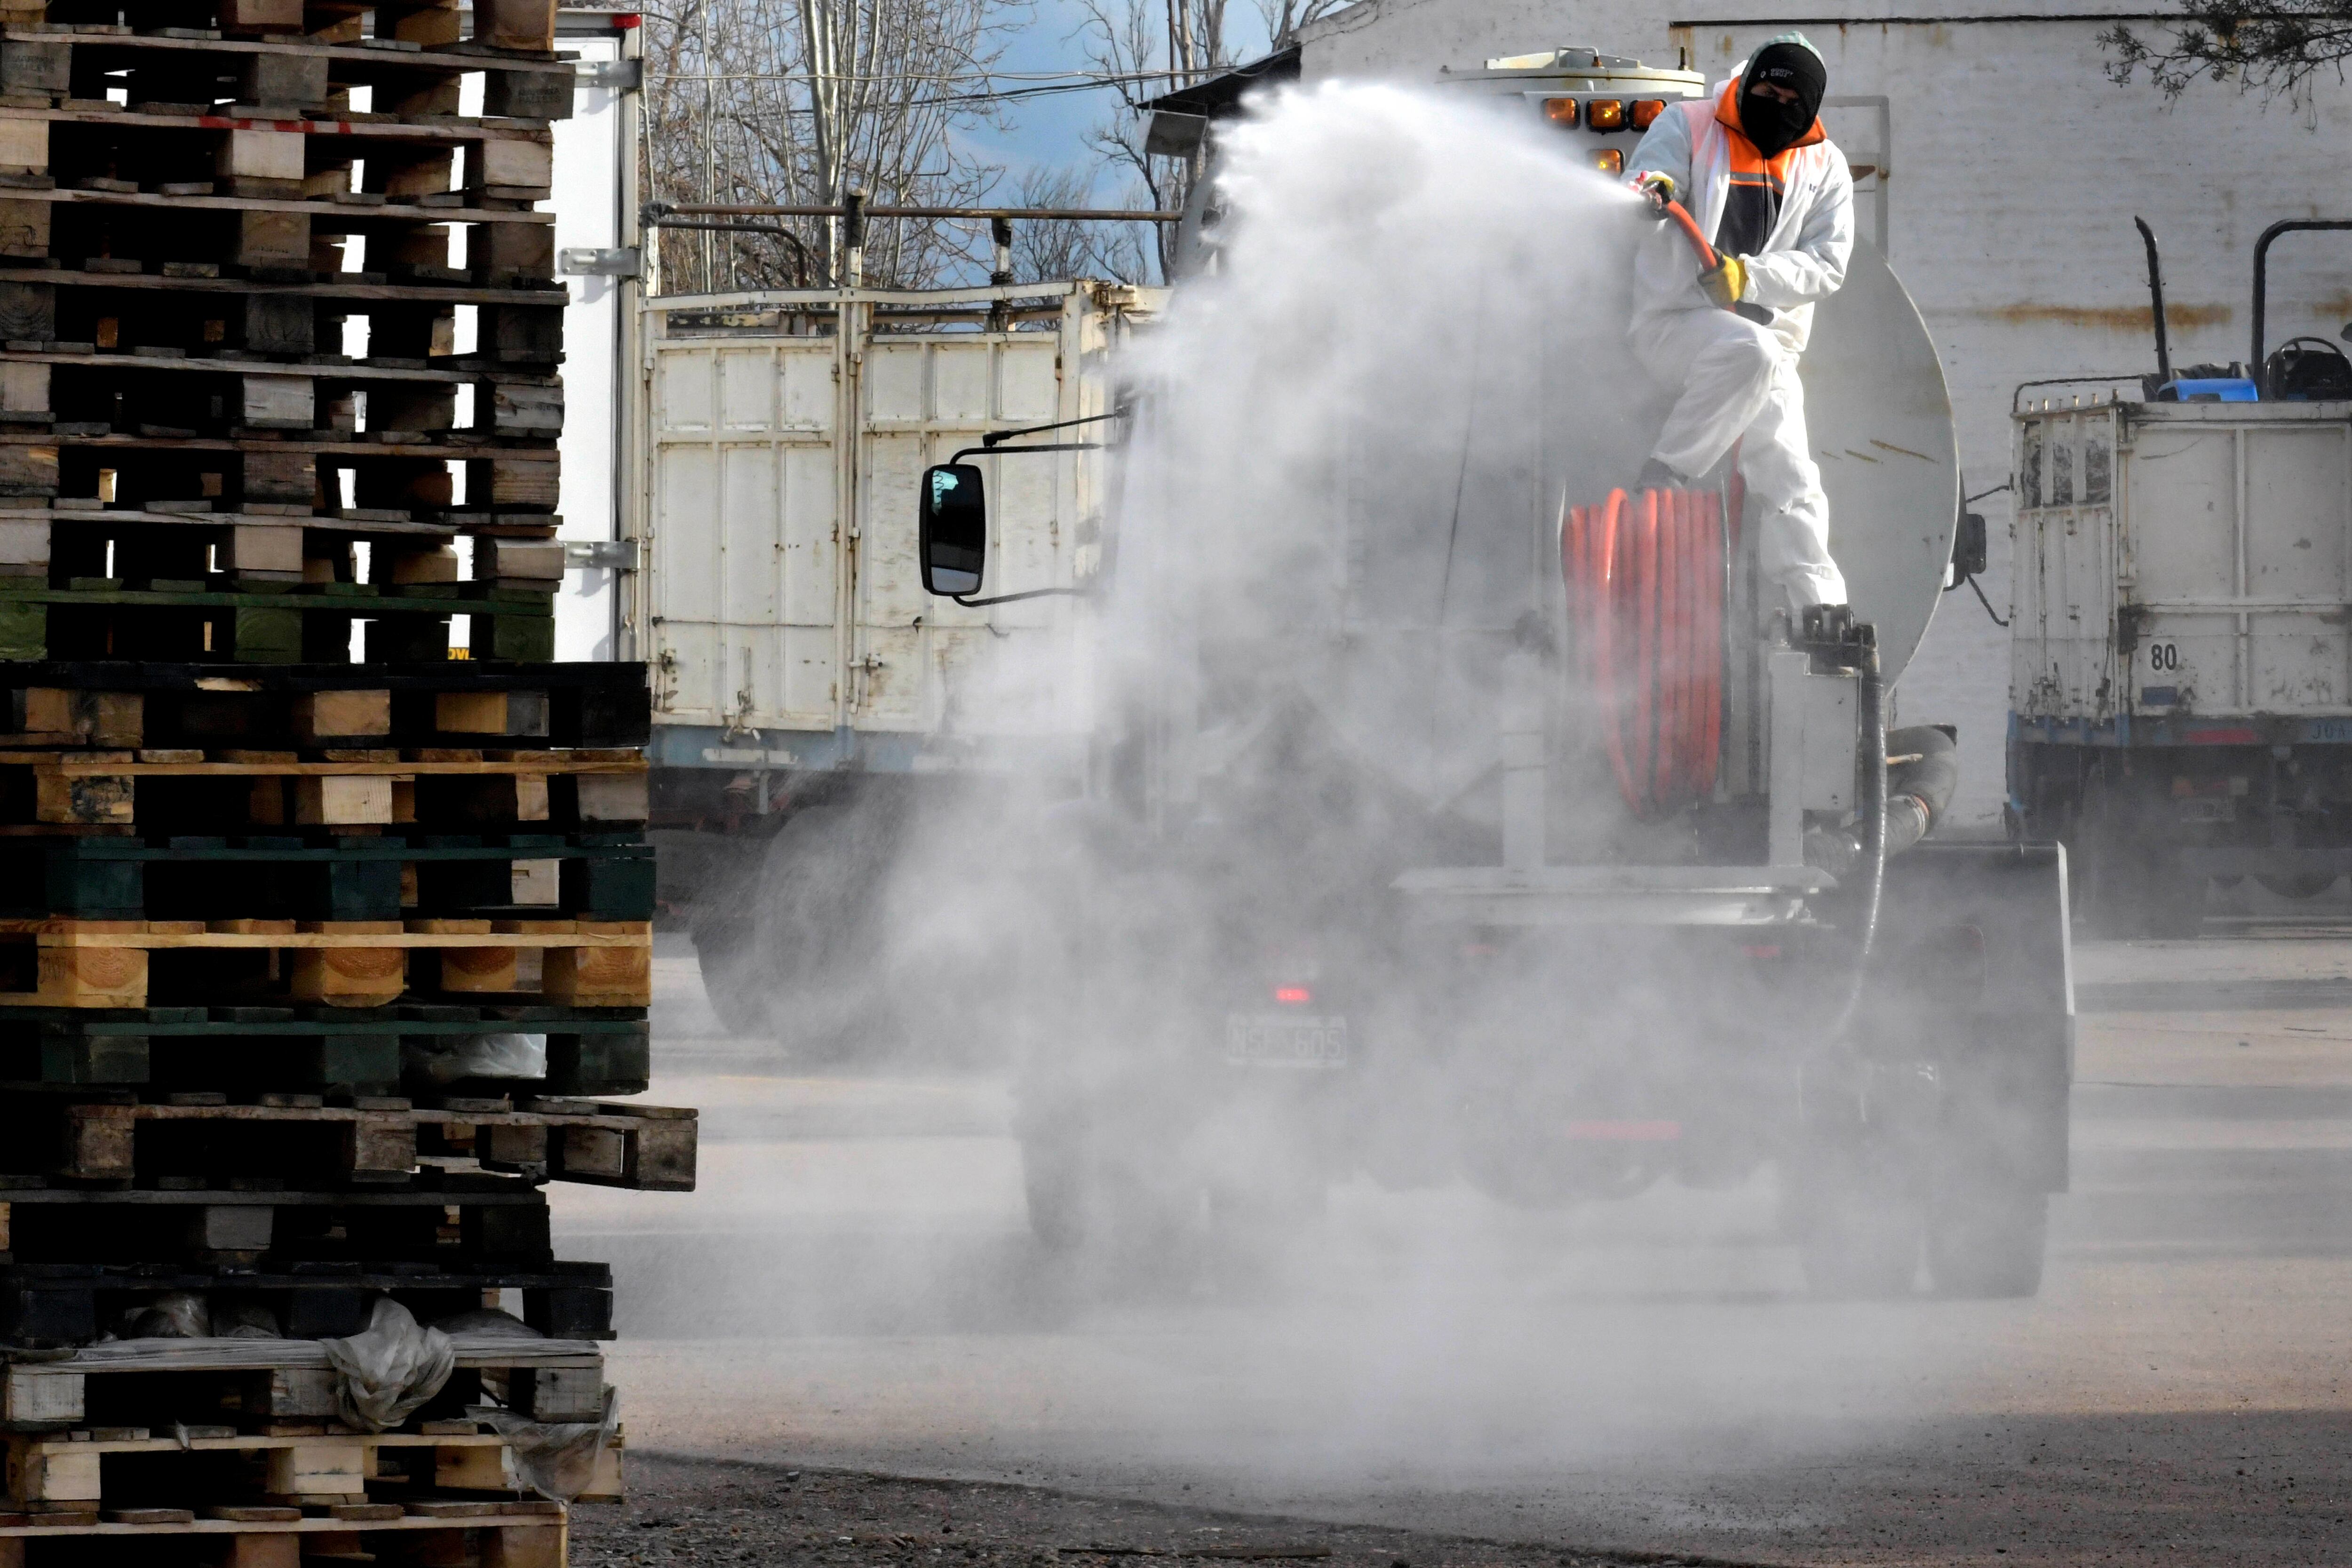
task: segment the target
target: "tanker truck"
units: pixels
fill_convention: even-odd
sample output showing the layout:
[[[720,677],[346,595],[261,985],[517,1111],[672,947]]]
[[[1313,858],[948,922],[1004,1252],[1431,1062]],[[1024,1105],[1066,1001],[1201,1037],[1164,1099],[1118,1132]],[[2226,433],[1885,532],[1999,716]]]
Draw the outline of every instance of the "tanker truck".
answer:
[[[2143,222],[2158,366],[2151,375],[2026,384],[2011,398],[2015,433],[2010,817],[2020,835],[2063,839],[2074,858],[2086,921],[2112,935],[2189,937],[2200,933],[2211,885],[2252,879],[2277,896],[2310,900],[2352,868],[2352,642],[2345,626],[2352,569],[2352,363],[2334,342],[2307,337],[2267,344],[2267,258],[2275,241],[2295,231],[2352,228],[2352,221],[2297,219],[2273,224],[2254,247],[2250,357],[2234,364],[2173,367],[2155,236]]]
[[[1158,603],[1147,669],[1108,689],[1083,790],[1055,808],[1024,883],[1041,900],[1017,1105],[1031,1225],[1045,1244],[1082,1258],[1166,1258],[1191,1237],[1276,1237],[1317,1209],[1333,1183],[1469,1184],[1510,1204],[1553,1205],[1631,1196],[1661,1181],[1719,1189],[1777,1176],[1786,1230],[1816,1291],[1843,1296],[1946,1295],[2031,1295],[2040,1285],[2049,1194],[2066,1186],[2074,1021],[2063,851],[2054,844],[1922,844],[1887,858],[1887,752],[1893,694],[1966,547],[1950,405],[1930,337],[1885,259],[1859,243],[1843,290],[1820,307],[1802,374],[1823,466],[1853,605],[1794,617],[1759,585],[1755,534],[1736,484],[1627,496],[1591,463],[1593,431],[1558,446],[1566,416],[1520,420],[1524,449],[1499,451],[1491,430],[1436,479],[1381,466],[1378,431],[1337,432],[1328,516],[1345,587],[1262,641],[1234,635],[1214,604]],[[1564,48],[1447,73],[1448,87],[1550,126],[1561,156],[1612,172],[1664,103],[1707,90],[1699,75]],[[1664,404],[1631,392],[1599,405],[1563,384],[1639,386],[1619,329],[1580,332],[1571,355],[1525,310],[1477,341],[1471,405],[1577,409],[1633,471]],[[939,457],[914,495],[922,584],[948,615],[1032,597],[991,547],[990,496],[1039,459],[996,440]],[[1066,613],[1098,616],[1110,660],[1123,623],[1095,607],[1124,580],[1181,582],[1188,533],[1150,494],[1171,476],[1135,459],[1105,521],[1103,578]],[[1197,252],[1217,247],[1216,146],[1264,67],[1162,99],[1151,144],[1203,162],[1183,232]],[[1130,453],[1183,387],[1139,384],[1121,395]],[[1843,876],[1807,864],[1806,836],[1845,830],[1862,851]],[[1395,761],[1400,727],[1444,734],[1433,773]],[[1549,501],[1464,510],[1463,493],[1506,480]]]

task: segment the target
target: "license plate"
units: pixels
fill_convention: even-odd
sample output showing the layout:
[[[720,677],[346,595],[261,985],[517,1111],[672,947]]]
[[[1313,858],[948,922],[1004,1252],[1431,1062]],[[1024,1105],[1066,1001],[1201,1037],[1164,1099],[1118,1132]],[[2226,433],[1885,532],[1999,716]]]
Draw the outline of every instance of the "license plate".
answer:
[[[1234,1065],[1319,1068],[1344,1066],[1348,1055],[1347,1025],[1344,1016],[1229,1014],[1226,1029],[1226,1057]]]

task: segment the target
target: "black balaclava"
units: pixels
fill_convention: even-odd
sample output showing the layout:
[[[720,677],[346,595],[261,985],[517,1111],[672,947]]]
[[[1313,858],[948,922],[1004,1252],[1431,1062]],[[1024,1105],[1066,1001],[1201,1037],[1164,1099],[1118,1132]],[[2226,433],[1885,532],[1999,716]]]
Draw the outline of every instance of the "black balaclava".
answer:
[[[1819,56],[1801,42],[1774,42],[1760,49],[1750,62],[1742,80],[1738,110],[1742,130],[1761,154],[1769,159],[1794,143],[1813,126],[1826,86],[1826,67]],[[1793,103],[1752,91],[1759,81],[1794,90],[1798,96]]]

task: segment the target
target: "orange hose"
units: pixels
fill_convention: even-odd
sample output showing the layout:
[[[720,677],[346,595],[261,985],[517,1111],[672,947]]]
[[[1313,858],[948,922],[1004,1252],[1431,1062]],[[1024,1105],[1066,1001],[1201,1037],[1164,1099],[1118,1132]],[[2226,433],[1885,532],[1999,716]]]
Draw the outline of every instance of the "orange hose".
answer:
[[[1670,200],[1664,205],[1664,216],[1679,226],[1697,255],[1703,268],[1711,269],[1720,264],[1718,255],[1690,214],[1677,201]]]
[[[1643,818],[1666,816],[1711,793],[1719,763],[1724,550],[1719,499],[1706,491],[1645,491],[1636,500],[1619,489],[1599,506],[1570,508],[1561,534],[1562,566],[1584,679],[1595,697],[1606,750],[1626,805]]]

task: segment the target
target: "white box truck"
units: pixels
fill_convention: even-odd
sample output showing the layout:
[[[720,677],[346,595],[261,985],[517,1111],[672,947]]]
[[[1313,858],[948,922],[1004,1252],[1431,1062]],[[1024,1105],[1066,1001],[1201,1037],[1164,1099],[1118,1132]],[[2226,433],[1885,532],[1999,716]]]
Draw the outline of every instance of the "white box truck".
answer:
[[[806,1052],[888,1034],[861,988],[828,1005],[817,978],[840,975],[844,953],[877,951],[876,896],[887,847],[945,781],[1015,768],[1080,779],[1093,723],[1088,604],[1067,595],[976,608],[927,597],[916,572],[916,485],[926,468],[1011,430],[1096,422],[1026,442],[1063,450],[979,456],[998,501],[987,595],[1083,586],[1104,569],[1101,526],[1113,454],[1106,444],[1121,349],[1159,308],[1160,290],[1075,280],[933,290],[820,289],[650,298],[642,309],[628,523],[640,569],[624,581],[619,657],[646,661],[654,693],[654,838],[660,847],[665,917],[692,931],[712,1005],[731,1028],[775,1035]]]
[[[2352,360],[2325,339],[2265,344],[2263,260],[2275,239],[2300,229],[2352,227],[2343,222],[2296,220],[2274,226],[2258,244],[2251,360],[2174,372],[2163,345],[2161,291],[2156,295],[2160,371],[2140,382],[2027,385],[2014,400],[2016,438],[2010,812],[2025,837],[2063,838],[2074,857],[2087,918],[2116,933],[2195,935],[2206,910],[2208,884],[2251,878],[2278,895],[2309,899],[2352,868]]]

